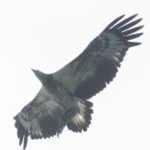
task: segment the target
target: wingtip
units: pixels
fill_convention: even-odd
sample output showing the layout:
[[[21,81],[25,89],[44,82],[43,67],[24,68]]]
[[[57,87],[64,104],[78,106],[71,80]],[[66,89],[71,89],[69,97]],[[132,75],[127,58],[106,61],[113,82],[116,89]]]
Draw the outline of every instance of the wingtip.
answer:
[[[140,14],[136,13],[131,16],[131,17],[135,17],[139,15]]]
[[[131,47],[137,46],[143,44],[140,42],[128,42],[128,46]]]
[[[121,19],[127,15],[125,14],[123,14],[119,17],[117,18],[121,18]]]
[[[118,17],[114,20],[107,26],[106,27],[104,30],[104,31],[109,29],[122,19],[125,15],[124,13],[123,15],[122,15]]]
[[[144,18],[142,18],[137,19],[139,20],[140,23],[143,19]]]

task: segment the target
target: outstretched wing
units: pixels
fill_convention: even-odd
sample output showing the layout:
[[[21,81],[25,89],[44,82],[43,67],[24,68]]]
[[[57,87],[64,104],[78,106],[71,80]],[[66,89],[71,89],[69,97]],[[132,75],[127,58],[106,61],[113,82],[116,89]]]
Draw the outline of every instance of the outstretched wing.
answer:
[[[57,133],[58,135],[61,130],[61,118],[66,111],[64,107],[59,103],[57,103],[53,96],[44,89],[43,86],[37,95],[34,100],[24,107],[21,112],[13,118],[16,120],[16,121],[15,125],[17,129],[17,134],[20,141],[19,142],[20,146],[21,145],[23,141],[24,145],[24,149],[25,149],[27,144],[28,136],[31,136],[32,139],[46,138],[52,136],[53,136]]]
[[[79,97],[83,99],[87,99],[91,97],[104,88],[105,88],[106,84],[113,80],[118,70],[117,68],[120,67],[120,64],[124,57],[129,47],[136,46],[140,44],[139,42],[131,42],[130,40],[134,39],[142,35],[142,33],[134,33],[139,30],[144,26],[133,27],[141,21],[141,19],[133,20],[137,15],[134,15],[122,21],[119,21],[125,16],[123,15],[116,19],[106,27],[104,31],[94,39],[82,53],[75,59],[70,63],[60,70],[53,74],[54,78],[55,78],[68,88],[74,95]]]

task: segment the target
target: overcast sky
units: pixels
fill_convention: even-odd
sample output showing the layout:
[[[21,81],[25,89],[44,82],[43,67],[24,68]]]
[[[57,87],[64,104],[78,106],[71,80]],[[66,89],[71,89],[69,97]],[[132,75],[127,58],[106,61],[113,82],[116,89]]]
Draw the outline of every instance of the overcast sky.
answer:
[[[66,128],[60,136],[44,140],[29,140],[27,150],[48,150],[52,149],[59,150],[61,149],[70,150],[84,149],[89,150],[150,150],[150,74],[150,46],[149,39],[150,31],[149,2],[146,0],[127,0],[125,1],[117,0],[45,0],[1,0],[0,3],[0,92],[1,90],[0,99],[1,104],[0,113],[0,141],[2,149],[11,150],[19,150],[23,147],[19,147],[13,117],[28,103],[34,98],[41,86],[41,84],[31,71],[31,68],[38,69],[44,72],[49,73],[55,72],[82,52],[91,40],[97,36],[113,19],[125,13],[127,17],[136,13],[140,13],[137,18],[143,17],[144,18],[140,25],[146,25],[143,29],[144,35],[136,40],[142,42],[142,45],[129,49],[129,50],[116,77],[112,83],[108,85],[106,89],[92,98],[91,100],[94,104],[94,112],[92,122],[87,132],[81,134],[73,133]]]

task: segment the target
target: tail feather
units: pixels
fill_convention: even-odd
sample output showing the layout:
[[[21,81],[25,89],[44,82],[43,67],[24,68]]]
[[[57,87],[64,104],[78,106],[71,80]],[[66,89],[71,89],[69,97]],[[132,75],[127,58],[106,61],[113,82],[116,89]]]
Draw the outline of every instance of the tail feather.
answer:
[[[91,113],[92,115],[93,111],[91,107],[94,105],[91,102],[87,101],[79,101],[77,104],[77,108],[78,110],[75,115],[71,118],[67,125],[68,129],[73,131],[75,132],[79,132],[86,131],[89,126],[91,122],[92,116],[91,118]]]

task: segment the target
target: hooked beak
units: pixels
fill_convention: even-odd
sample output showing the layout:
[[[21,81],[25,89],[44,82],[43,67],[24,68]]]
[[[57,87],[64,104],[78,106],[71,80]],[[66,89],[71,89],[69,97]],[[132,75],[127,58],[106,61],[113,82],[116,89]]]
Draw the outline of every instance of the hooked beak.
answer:
[[[39,80],[43,83],[45,82],[47,78],[47,74],[44,73],[38,70],[32,69],[31,69]]]
[[[38,72],[36,70],[31,68],[31,69],[34,73]]]
[[[39,71],[31,68],[31,69],[36,76],[37,77],[39,78]]]

